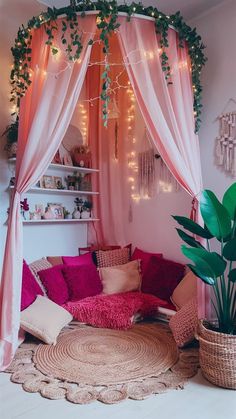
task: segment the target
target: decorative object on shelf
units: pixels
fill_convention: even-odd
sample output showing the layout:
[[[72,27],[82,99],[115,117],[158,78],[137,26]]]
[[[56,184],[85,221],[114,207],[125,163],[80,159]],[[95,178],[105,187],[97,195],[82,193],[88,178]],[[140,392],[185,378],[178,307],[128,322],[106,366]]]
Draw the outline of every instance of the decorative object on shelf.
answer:
[[[58,149],[55,155],[54,154],[54,159],[53,157],[52,163],[57,164],[62,164],[62,160],[61,159],[59,150]]]
[[[10,178],[9,186],[12,187],[16,186],[15,185],[15,176],[14,176]]]
[[[63,165],[68,166],[73,166],[73,162],[70,154],[68,153],[66,153],[63,158]]]
[[[70,212],[65,208],[67,207],[63,207],[63,211],[64,219],[70,219]]]
[[[219,119],[219,135],[216,139],[216,146],[215,150],[216,158],[217,165],[221,166],[225,172],[230,174],[235,177],[236,173],[236,111],[233,112],[223,113],[216,119]],[[236,100],[230,99],[228,102],[233,101],[236,105]]]
[[[58,189],[64,189],[64,187],[62,183],[62,177],[56,176],[53,177],[54,181],[54,184],[57,190]]]
[[[188,265],[192,272],[204,282],[212,287],[214,294],[213,308],[217,319],[214,323],[206,322],[199,325],[200,357],[200,363],[204,376],[210,381],[219,386],[236,389],[236,273],[235,263],[236,259],[236,239],[235,235],[236,217],[236,183],[233,183],[226,191],[223,197],[222,204],[211,190],[204,190],[201,195],[200,202],[200,207],[201,213],[204,223],[204,227],[185,217],[174,216],[175,220],[188,231],[195,235],[194,237],[177,228],[178,235],[191,247],[182,246],[182,251],[185,256],[193,261],[194,265],[190,264]],[[220,253],[210,251],[210,240],[214,238],[218,240],[221,244],[221,249]],[[205,239],[207,243],[207,248],[204,248],[200,242],[195,239],[196,236]]]
[[[27,198],[26,198],[22,201],[20,201],[20,205],[21,213],[22,218],[25,220],[27,219],[26,217],[26,213],[28,213],[29,209],[29,205],[27,201]]]
[[[77,146],[72,149],[71,152],[73,163],[75,166],[91,168],[91,153],[88,147],[89,146],[82,145],[81,146]]]
[[[64,137],[62,141],[62,144],[64,148],[68,153],[65,157],[64,155],[64,159],[68,157],[68,159],[71,159],[71,151],[73,148],[83,144],[83,137],[81,132],[79,128],[71,124],[70,124]],[[66,165],[73,165],[71,160],[71,163],[67,164],[68,163],[62,162]]]
[[[83,203],[81,213],[81,217],[82,219],[86,219],[91,217],[91,212],[93,205],[91,200],[85,200]]]
[[[69,190],[75,190],[76,182],[76,175],[67,175],[69,176],[65,177],[65,179],[68,191]]]
[[[81,189],[79,190],[86,191],[91,191],[92,189],[91,177],[88,173],[87,175],[82,174],[81,177],[81,183],[80,187]]]
[[[40,186],[41,188],[50,189],[55,189],[55,183],[54,178],[53,176],[45,175],[40,179]]]
[[[75,205],[76,203],[76,208],[74,210],[72,214],[72,218],[76,219],[80,219],[81,218],[81,214],[84,202],[82,198],[76,197],[74,201]]]
[[[43,204],[36,204],[35,206],[35,210],[34,212],[30,212],[30,220],[41,220],[43,218],[44,214],[44,209]]]
[[[44,219],[63,219],[64,217],[63,207],[62,204],[54,203],[48,203],[46,209],[45,207]]]

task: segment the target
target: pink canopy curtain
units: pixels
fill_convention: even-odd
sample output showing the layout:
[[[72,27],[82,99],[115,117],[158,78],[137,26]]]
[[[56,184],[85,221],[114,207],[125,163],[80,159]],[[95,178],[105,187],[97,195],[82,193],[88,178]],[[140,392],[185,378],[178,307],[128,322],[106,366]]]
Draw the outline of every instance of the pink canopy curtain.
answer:
[[[117,244],[122,245],[126,245],[127,241],[125,229],[124,217],[128,216],[124,210],[124,182],[125,150],[125,140],[127,137],[127,119],[125,113],[121,111],[125,108],[125,101],[126,89],[118,89],[115,83],[112,84],[113,91],[110,91],[111,99],[108,109],[110,113],[112,108],[114,98],[119,108],[120,116],[116,119],[108,119],[108,125],[105,129],[104,122],[101,117],[102,113],[102,103],[100,99],[95,100],[90,104],[89,111],[89,116],[88,139],[90,148],[92,152],[92,166],[100,169],[98,176],[92,178],[93,184],[93,190],[99,190],[99,198],[95,205],[94,212],[101,221],[89,227],[89,235],[88,239],[90,243],[98,242],[99,245]],[[104,70],[102,63],[104,59],[104,55],[100,43],[95,43],[91,55],[91,63],[86,76],[87,98],[95,98],[100,96],[103,81],[101,77]],[[122,57],[117,37],[114,33],[109,41],[110,47],[109,60],[111,71],[111,80],[115,81],[117,76],[123,68],[124,72],[118,81],[123,85],[127,85],[128,81],[128,76],[122,65]],[[121,63],[121,65],[112,65],[115,63]],[[94,227],[97,231],[94,235]]]
[[[1,315],[0,336],[0,370],[5,369],[11,361],[18,344],[18,336],[20,320],[20,305],[22,270],[23,247],[22,232],[22,223],[20,217],[20,203],[21,195],[31,188],[41,177],[52,160],[66,132],[79,97],[87,69],[92,46],[88,46],[89,39],[93,38],[96,28],[95,16],[87,16],[85,20],[78,16],[79,26],[83,34],[82,39],[84,47],[81,54],[81,59],[74,63],[69,62],[63,49],[60,28],[62,21],[58,21],[59,30],[55,33],[54,44],[59,50],[59,54],[54,56],[50,53],[49,48],[45,43],[47,41],[44,27],[35,30],[33,35],[31,68],[32,72],[32,83],[21,103],[20,109],[18,147],[16,167],[16,185],[12,196],[10,210],[0,293],[0,311]]]
[[[190,67],[189,67],[187,47],[179,48],[178,43],[178,34],[171,28],[168,33],[169,45],[167,53],[172,71],[171,77],[172,85],[168,86],[162,69],[160,57],[161,49],[153,21],[141,18],[131,18],[131,22],[127,25],[125,17],[119,17],[120,26],[118,32],[123,57],[134,92],[143,117],[153,143],[173,175],[183,188],[194,198],[198,200],[202,187],[202,180],[198,137],[194,133],[193,99]],[[204,284],[199,280],[199,315],[204,317],[208,308]]]

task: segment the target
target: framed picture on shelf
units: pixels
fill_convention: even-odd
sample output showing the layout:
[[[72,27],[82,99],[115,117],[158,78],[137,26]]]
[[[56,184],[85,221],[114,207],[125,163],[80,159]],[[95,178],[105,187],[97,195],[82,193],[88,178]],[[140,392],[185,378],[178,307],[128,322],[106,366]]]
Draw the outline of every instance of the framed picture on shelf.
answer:
[[[44,186],[41,186],[41,181],[40,183],[40,187],[42,187],[46,189],[55,189],[55,184],[54,177],[52,176],[44,175],[41,180],[42,180],[42,185]]]
[[[62,204],[52,203],[48,203],[48,213],[49,211],[52,215],[54,219],[63,219],[64,217],[63,207]]]
[[[62,177],[55,176],[53,177],[54,179],[54,184],[57,190],[58,189],[63,189],[62,178]]]

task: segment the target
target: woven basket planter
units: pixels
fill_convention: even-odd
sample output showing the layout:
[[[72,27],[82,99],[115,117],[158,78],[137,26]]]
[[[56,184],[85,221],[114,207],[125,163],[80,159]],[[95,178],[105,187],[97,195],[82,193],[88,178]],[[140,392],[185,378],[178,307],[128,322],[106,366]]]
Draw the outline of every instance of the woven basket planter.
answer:
[[[212,383],[218,386],[230,389],[236,389],[236,335],[225,334],[213,331],[206,328],[203,321],[200,321],[198,328],[198,338],[200,345],[199,356],[200,354],[200,365],[205,378]]]

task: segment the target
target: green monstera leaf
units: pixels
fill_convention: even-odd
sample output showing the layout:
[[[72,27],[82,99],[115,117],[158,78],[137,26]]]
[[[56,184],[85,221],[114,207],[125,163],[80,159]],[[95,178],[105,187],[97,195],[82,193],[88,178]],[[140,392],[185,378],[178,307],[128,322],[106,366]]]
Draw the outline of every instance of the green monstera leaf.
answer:
[[[234,269],[232,269],[229,273],[228,277],[231,282],[236,283],[236,268]]]
[[[204,269],[197,268],[197,267],[190,264],[187,264],[187,265],[194,274],[204,282],[209,285],[215,285],[216,278],[213,275],[212,277],[212,272],[207,265],[204,265]]]
[[[231,239],[233,240],[228,241],[225,245],[223,249],[223,255],[227,260],[232,261],[236,261],[236,238]]]
[[[215,279],[223,274],[225,270],[227,264],[225,260],[221,256],[215,252],[209,252],[205,249],[197,248],[190,248],[182,244],[182,251],[185,256],[190,259],[195,263],[196,267],[199,271],[204,273],[204,276],[208,271],[209,276]]]
[[[180,229],[176,228],[176,230],[181,239],[191,246],[193,247],[202,248],[204,248],[203,247],[200,242],[194,239],[195,238],[191,236],[186,233]]]
[[[228,212],[225,207],[221,204],[213,192],[209,190],[204,190],[202,193],[200,203],[200,208],[203,219],[209,231],[214,236],[219,240],[223,239],[228,236],[231,232],[231,220]]]
[[[222,201],[224,206],[227,210],[232,220],[236,220],[236,183],[233,183],[226,191],[223,197],[223,201]]]
[[[210,239],[213,237],[211,233],[206,229],[205,229],[190,219],[186,217],[182,216],[172,216],[179,224],[187,230],[196,235],[206,239]]]

